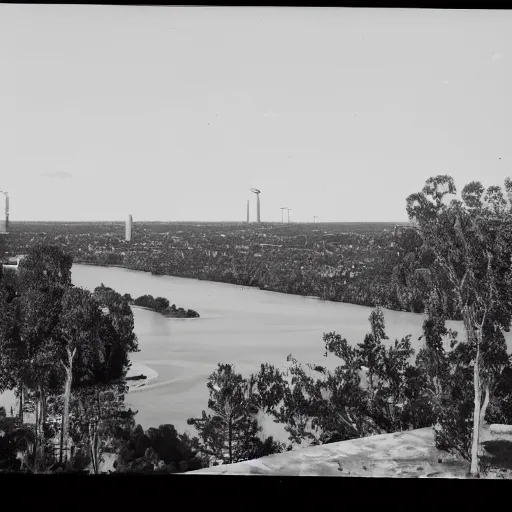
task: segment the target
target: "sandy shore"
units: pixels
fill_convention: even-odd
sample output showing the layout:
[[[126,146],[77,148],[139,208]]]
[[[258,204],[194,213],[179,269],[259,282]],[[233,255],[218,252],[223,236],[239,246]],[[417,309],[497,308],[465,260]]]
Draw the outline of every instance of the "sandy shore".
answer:
[[[127,373],[127,378],[137,376],[144,375],[147,379],[133,380],[128,380],[129,391],[142,387],[158,378],[158,373],[151,368],[141,363],[136,362],[132,362],[131,367]]]
[[[158,373],[151,368],[141,363],[136,362],[132,362],[132,365],[130,369],[127,373],[127,377],[143,375],[147,377],[146,379],[127,381],[130,391],[143,387],[158,378]],[[12,406],[13,411],[17,411],[18,404],[14,392],[10,390],[0,394],[0,407],[5,407],[7,414],[10,415],[10,409]]]

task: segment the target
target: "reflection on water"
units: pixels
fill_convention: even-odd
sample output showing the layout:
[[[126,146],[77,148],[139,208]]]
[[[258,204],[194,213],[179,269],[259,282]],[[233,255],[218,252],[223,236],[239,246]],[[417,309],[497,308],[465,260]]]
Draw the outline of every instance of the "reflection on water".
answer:
[[[368,317],[372,308],[347,304],[335,303],[227,284],[164,276],[159,276],[118,268],[74,265],[72,276],[75,285],[92,289],[103,283],[122,294],[129,293],[134,297],[146,294],[165,297],[178,306],[197,310],[202,317],[198,319],[170,319],[148,310],[134,308],[135,327],[141,351],[132,355],[132,360],[144,363],[158,372],[158,379],[126,397],[128,404],[138,412],[137,419],[145,428],[171,422],[180,432],[191,428],[185,423],[188,417],[200,415],[207,403],[206,379],[219,362],[235,364],[237,370],[244,374],[257,371],[261,363],[267,362],[283,367],[289,353],[303,362],[326,364],[322,336],[323,332],[336,331],[353,343],[361,342],[369,328]],[[419,349],[423,315],[385,310],[385,319],[389,343],[410,333],[413,347]],[[461,329],[460,323],[451,322],[450,327]],[[507,341],[510,350],[512,334],[507,334]],[[333,356],[329,356],[329,361],[335,362]]]

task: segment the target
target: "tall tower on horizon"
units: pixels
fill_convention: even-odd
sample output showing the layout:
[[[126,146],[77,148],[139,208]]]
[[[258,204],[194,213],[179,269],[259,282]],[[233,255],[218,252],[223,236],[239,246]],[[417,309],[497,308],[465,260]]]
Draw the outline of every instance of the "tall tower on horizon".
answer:
[[[132,216],[133,215],[129,214],[126,222],[125,233],[125,237],[126,241],[130,242],[132,238],[132,225],[133,221]]]
[[[8,231],[10,226],[9,225],[9,196],[7,192],[5,192],[5,217],[6,227],[6,231]]]
[[[257,221],[258,225],[261,221],[260,218],[260,190],[255,188],[251,188],[250,191],[256,194],[257,198]]]
[[[250,202],[251,201],[247,200],[247,224],[249,224],[250,220]]]
[[[280,208],[281,212],[281,223],[284,223],[283,216],[283,211],[287,209],[287,207],[282,207]]]
[[[0,234],[4,234],[8,233],[9,227],[9,198],[8,193],[0,190],[0,198],[1,200],[0,207],[4,212],[5,216],[2,218],[3,214],[0,214]]]

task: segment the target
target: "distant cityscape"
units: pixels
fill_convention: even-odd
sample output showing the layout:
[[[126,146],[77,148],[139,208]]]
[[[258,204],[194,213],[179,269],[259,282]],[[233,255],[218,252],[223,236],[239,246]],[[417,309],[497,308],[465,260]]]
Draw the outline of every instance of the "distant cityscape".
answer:
[[[6,234],[9,230],[9,197],[8,193],[0,190],[0,196],[3,202],[0,206],[3,216],[0,220],[0,234]],[[131,214],[128,214],[125,224],[125,241],[132,241],[133,223],[133,218]],[[255,188],[250,188],[250,191],[256,195],[256,223],[261,224],[260,190]],[[280,208],[281,214],[281,223],[284,223],[283,211],[287,211],[287,222],[290,223],[290,214],[291,208],[285,207]],[[250,224],[250,199],[247,200],[246,223]],[[318,216],[313,216],[313,222],[317,223]],[[82,222],[90,222],[85,220]]]

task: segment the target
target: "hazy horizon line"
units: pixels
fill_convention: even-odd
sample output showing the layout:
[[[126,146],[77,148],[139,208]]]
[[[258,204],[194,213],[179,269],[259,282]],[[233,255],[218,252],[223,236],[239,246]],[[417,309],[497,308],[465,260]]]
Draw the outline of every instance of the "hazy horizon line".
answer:
[[[284,225],[295,224],[295,225],[302,224],[409,224],[409,221],[329,221],[317,222],[305,221],[283,222],[277,221],[263,221],[259,224],[280,224]],[[127,220],[102,220],[96,221],[84,220],[82,221],[76,220],[9,220],[10,224],[36,223],[59,224],[67,223],[70,224],[125,224]],[[214,221],[210,220],[178,221],[174,220],[170,221],[149,221],[145,220],[137,221],[133,220],[131,225],[138,224],[198,224],[240,224],[247,225],[247,221]],[[258,222],[250,222],[249,225],[258,225]]]

